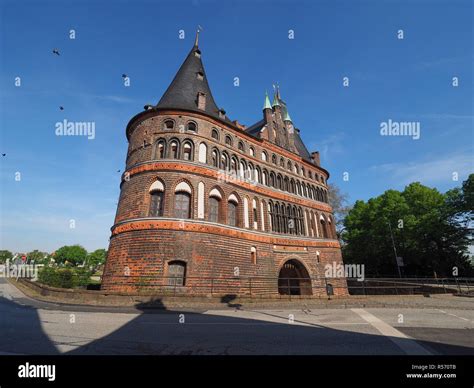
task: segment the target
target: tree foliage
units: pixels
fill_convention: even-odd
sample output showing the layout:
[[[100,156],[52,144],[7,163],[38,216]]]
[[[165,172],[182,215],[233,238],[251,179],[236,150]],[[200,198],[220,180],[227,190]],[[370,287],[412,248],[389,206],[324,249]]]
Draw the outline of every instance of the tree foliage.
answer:
[[[0,250],[0,263],[2,263],[2,264],[6,262],[6,260],[11,260],[13,257],[13,253],[7,250]]]
[[[350,209],[348,205],[348,198],[347,194],[342,192],[339,187],[334,184],[328,184],[328,197],[329,203],[333,210],[333,214],[336,221],[336,229],[339,236],[343,228],[344,219],[347,215]]]
[[[87,264],[89,267],[93,267],[94,269],[105,263],[106,258],[107,254],[107,250],[103,249],[97,249],[89,254],[87,258]]]
[[[444,194],[435,189],[424,186],[417,182],[409,185],[403,191],[389,190],[381,195],[366,202],[357,201],[344,220],[345,229],[342,236],[344,242],[343,251],[345,262],[365,264],[366,276],[398,276],[397,266],[390,231],[391,227],[398,256],[402,257],[405,265],[402,272],[407,276],[453,276],[453,266],[458,268],[460,276],[472,276],[473,270],[469,261],[468,250],[470,233],[467,218],[472,217],[472,192],[474,175],[471,175],[461,188],[451,190]]]
[[[59,264],[67,264],[76,265],[84,263],[86,259],[88,253],[87,253],[86,249],[79,245],[73,245],[71,246],[64,246],[60,248],[55,252],[54,256],[54,260]]]

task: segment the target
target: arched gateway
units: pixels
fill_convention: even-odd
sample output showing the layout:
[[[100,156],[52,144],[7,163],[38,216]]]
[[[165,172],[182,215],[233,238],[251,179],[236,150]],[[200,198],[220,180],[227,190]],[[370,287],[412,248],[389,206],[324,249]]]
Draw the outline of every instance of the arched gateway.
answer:
[[[278,286],[279,295],[312,295],[311,280],[307,270],[301,262],[295,259],[292,259],[285,262],[281,268],[279,273]]]

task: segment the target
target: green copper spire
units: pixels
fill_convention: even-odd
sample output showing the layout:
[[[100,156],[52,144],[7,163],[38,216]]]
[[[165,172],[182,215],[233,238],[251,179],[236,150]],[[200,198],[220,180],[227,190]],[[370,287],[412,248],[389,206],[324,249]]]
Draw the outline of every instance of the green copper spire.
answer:
[[[263,109],[265,110],[266,109],[271,109],[271,105],[270,102],[267,91],[265,94],[265,100]]]
[[[292,122],[291,118],[288,112],[288,110],[285,110],[284,118],[283,119],[284,121],[288,121]]]
[[[274,97],[272,105],[272,107],[279,106],[280,106],[280,104],[279,99],[277,94],[275,94]]]

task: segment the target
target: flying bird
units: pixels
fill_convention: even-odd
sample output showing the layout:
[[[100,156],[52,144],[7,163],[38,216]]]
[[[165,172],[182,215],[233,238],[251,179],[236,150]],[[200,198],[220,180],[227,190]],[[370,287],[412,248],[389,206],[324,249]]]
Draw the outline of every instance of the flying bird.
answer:
[[[61,106],[58,108],[62,111],[65,109],[63,108],[65,107]]]
[[[127,78],[128,76],[126,74],[122,74],[122,78]]]
[[[5,157],[6,155],[6,153],[2,153],[2,156]]]
[[[54,54],[58,55],[59,57],[60,53],[58,49],[53,49],[52,53],[53,51],[53,55]]]
[[[122,170],[119,170],[121,169],[117,170],[117,174],[118,173]]]

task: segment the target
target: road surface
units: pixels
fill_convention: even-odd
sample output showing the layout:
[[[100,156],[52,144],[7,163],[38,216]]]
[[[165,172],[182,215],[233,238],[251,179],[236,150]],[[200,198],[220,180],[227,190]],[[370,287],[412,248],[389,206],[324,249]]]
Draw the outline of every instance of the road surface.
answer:
[[[246,310],[232,309],[185,312],[179,311],[138,311],[129,309],[65,306],[35,301],[27,297],[4,279],[0,279],[0,354],[44,354],[119,355],[123,354],[196,355],[428,355],[474,355],[474,309],[456,308],[456,296],[451,308],[377,308],[332,309],[326,308],[306,310],[296,309]]]

